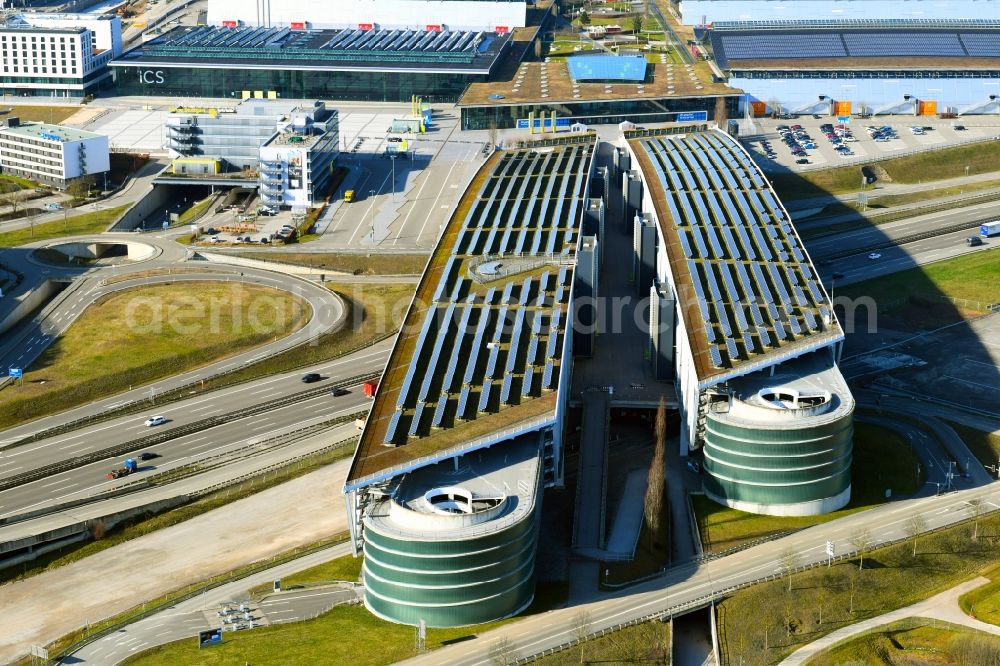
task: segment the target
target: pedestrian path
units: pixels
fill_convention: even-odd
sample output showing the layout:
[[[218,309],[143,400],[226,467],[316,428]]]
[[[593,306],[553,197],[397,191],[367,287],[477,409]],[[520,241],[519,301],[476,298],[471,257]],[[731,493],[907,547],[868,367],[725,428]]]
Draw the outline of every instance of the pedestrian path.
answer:
[[[882,626],[911,617],[921,617],[941,620],[973,629],[1000,636],[1000,627],[979,620],[965,614],[958,605],[958,599],[963,595],[990,582],[987,578],[980,576],[915,604],[842,628],[804,646],[782,661],[779,666],[793,666],[803,664],[817,654],[844,640]]]

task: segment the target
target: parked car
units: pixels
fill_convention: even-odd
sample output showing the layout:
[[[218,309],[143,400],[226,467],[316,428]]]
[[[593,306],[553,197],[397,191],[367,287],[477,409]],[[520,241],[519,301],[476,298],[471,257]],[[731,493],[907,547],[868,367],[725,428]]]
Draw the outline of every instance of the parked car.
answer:
[[[161,425],[166,423],[166,417],[161,415],[157,415],[149,417],[145,420],[144,425],[150,427]]]

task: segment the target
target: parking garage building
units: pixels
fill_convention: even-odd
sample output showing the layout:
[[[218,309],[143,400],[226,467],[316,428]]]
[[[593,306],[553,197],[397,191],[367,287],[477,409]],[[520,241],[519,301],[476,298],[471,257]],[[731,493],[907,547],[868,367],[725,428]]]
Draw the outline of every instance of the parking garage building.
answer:
[[[593,135],[530,143],[493,153],[471,183],[447,225],[424,274],[381,379],[344,488],[353,545],[364,553],[365,605],[375,614],[395,622],[444,627],[486,622],[518,613],[533,599],[535,555],[542,488],[563,483],[562,439],[572,359],[573,282],[596,146]]]
[[[826,292],[783,207],[747,152],[731,136],[703,125],[626,132],[620,150],[627,153],[632,172],[625,177],[642,182],[636,224],[656,229],[656,265],[648,287],[655,298],[651,321],[674,323],[666,330],[676,330],[675,361],[681,420],[681,455],[704,456],[704,490],[710,498],[737,509],[773,515],[806,515],[828,512],[844,506],[850,499],[854,400],[836,365],[844,337]]]

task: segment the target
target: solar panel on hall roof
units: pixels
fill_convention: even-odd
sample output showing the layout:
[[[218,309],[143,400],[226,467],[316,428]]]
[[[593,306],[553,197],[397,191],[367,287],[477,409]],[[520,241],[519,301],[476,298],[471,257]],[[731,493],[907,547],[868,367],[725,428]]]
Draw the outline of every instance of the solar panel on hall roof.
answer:
[[[644,56],[640,55],[635,56],[589,55],[571,57],[567,59],[567,65],[572,79],[579,81],[593,80],[602,81],[622,81],[639,82],[644,81],[646,74],[647,62]]]

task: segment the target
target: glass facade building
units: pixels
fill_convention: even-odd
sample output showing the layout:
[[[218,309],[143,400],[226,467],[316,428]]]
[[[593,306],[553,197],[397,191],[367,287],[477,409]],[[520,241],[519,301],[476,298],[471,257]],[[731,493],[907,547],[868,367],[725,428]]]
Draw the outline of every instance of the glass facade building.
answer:
[[[229,65],[209,68],[189,66],[123,66],[113,63],[117,72],[118,94],[129,96],[202,97],[240,99],[247,92],[288,99],[317,98],[336,101],[408,102],[412,95],[419,95],[429,102],[455,102],[469,83],[488,80],[486,75],[429,72],[423,73],[397,72],[381,70],[347,71],[320,71],[277,69],[243,69]]]
[[[623,100],[617,99],[570,102],[551,102],[535,104],[497,105],[471,105],[461,107],[461,122],[463,130],[488,130],[493,122],[499,130],[516,128],[518,119],[527,119],[532,112],[536,115],[556,113],[559,118],[567,118],[585,124],[615,124],[625,121],[640,123],[675,122],[677,113],[707,111],[709,121],[722,120],[716,118],[719,97],[678,97]],[[726,118],[738,117],[740,95],[721,97]]]
[[[405,102],[417,95],[430,102],[455,102],[470,83],[486,81],[510,43],[510,36],[473,31],[356,29],[352,30],[292,30],[288,28],[253,28],[181,27],[159,36],[123,54],[110,65],[116,70],[119,93],[131,96],[211,97],[216,98],[316,98],[335,101]]]

